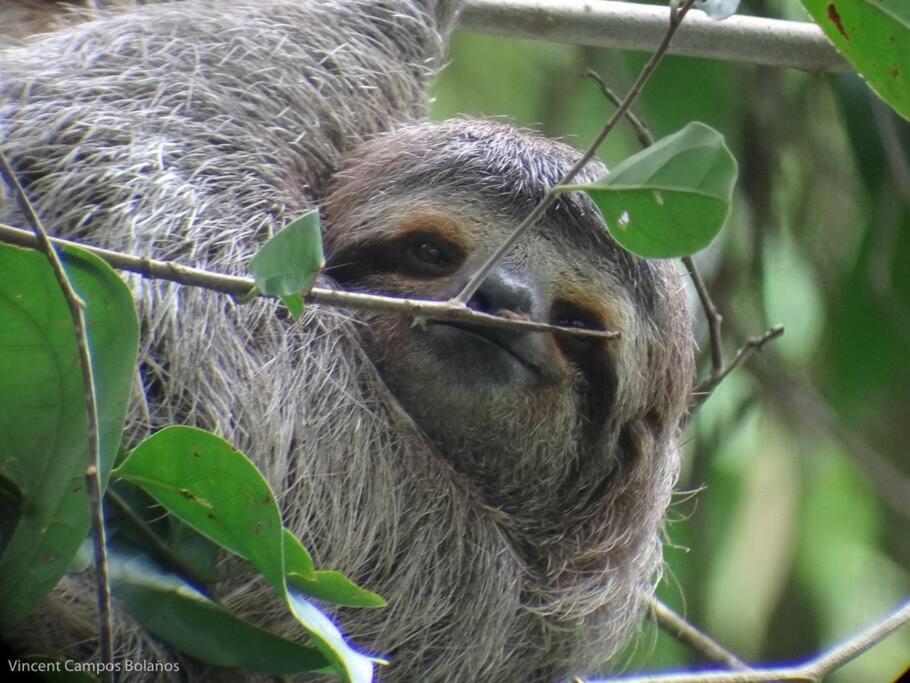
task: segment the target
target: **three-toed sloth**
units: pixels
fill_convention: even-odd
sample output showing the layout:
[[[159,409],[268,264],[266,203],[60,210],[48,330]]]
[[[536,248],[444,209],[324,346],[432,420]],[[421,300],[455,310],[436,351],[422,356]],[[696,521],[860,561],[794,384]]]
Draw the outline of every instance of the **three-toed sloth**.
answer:
[[[599,673],[640,621],[661,562],[660,533],[678,468],[678,427],[692,379],[693,343],[680,280],[672,263],[639,259],[616,245],[587,195],[565,194],[493,269],[469,304],[488,313],[621,333],[612,341],[429,321],[420,327],[398,314],[310,307],[300,322],[291,321],[270,301],[239,305],[214,292],[129,276],[143,324],[137,390],[127,421],[133,439],[175,422],[212,429],[255,459],[279,497],[285,522],[312,551],[319,567],[338,569],[388,600],[385,610],[338,610],[337,619],[355,644],[392,659],[379,676],[388,681],[551,681],[570,674]],[[32,40],[0,55],[0,129],[5,150],[51,233],[131,253],[240,275],[263,241],[311,206],[321,206],[328,262],[322,284],[357,291],[448,300],[580,156],[560,143],[499,123],[466,119],[436,124],[424,122],[427,84],[439,64],[460,3],[454,0],[190,0],[149,5]],[[6,637],[15,643],[86,658],[96,649],[91,580],[70,574],[48,597],[38,612]],[[228,605],[289,637],[301,637],[294,621],[277,610],[263,614],[262,588],[235,577],[224,593]],[[137,629],[118,611],[120,649],[179,659],[180,654]],[[3,222],[22,222],[9,201],[0,211]],[[589,181],[605,170],[593,162],[580,175]]]

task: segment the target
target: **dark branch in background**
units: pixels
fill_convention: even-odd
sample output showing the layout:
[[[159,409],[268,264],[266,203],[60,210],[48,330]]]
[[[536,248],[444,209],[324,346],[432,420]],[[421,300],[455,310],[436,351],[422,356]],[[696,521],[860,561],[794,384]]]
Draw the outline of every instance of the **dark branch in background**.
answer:
[[[892,509],[906,518],[910,518],[910,479],[893,464],[843,423],[807,381],[796,382],[779,373],[768,370],[768,363],[779,368],[784,362],[773,353],[766,363],[752,363],[748,370],[773,397],[775,403],[786,408],[785,417],[790,420],[796,420],[837,440],[850,455],[878,495]]]
[[[882,149],[887,160],[892,182],[891,187],[880,200],[872,238],[867,274],[871,289],[891,321],[908,345],[910,345],[910,309],[901,298],[894,284],[894,258],[897,253],[896,244],[901,231],[901,221],[906,211],[910,210],[910,165],[902,143],[894,112],[876,97],[871,97],[871,105]]]
[[[660,62],[666,54],[673,37],[695,0],[685,0],[678,10],[671,7],[668,29],[662,41],[644,66],[619,106],[581,157],[555,186],[569,184],[575,177],[594,157],[598,148],[619,122],[634,102]],[[559,194],[552,187],[544,197],[499,248],[495,250],[452,301],[465,307],[491,270],[529,228],[538,222],[555,202]]]
[[[882,640],[910,622],[910,602],[904,604],[884,619],[843,643],[815,657],[804,664],[791,667],[769,668],[756,668],[748,671],[726,672],[710,671],[706,672],[632,677],[608,679],[620,683],[766,683],[770,681],[798,681],[808,683],[821,683],[827,675],[855,659]]]
[[[619,338],[620,333],[616,332],[559,326],[526,320],[504,318],[487,314],[449,302],[407,299],[313,287],[304,298],[311,303],[366,310],[394,312],[416,318],[465,322],[502,329],[514,329],[611,340]],[[228,294],[240,299],[249,295],[255,284],[252,279],[213,272],[169,262],[135,256],[57,238],[49,238],[53,244],[73,246],[91,252],[115,268],[136,273],[146,278],[160,279]],[[0,241],[32,248],[37,246],[36,238],[28,231],[0,224]]]
[[[2,151],[0,151],[0,175],[13,193],[20,210],[32,229],[36,247],[47,257],[69,309],[73,324],[82,372],[89,452],[85,472],[91,524],[96,574],[99,620],[99,636],[102,660],[106,664],[113,665],[113,634],[111,598],[108,576],[105,529],[102,502],[102,491],[100,475],[101,461],[98,407],[84,312],[85,304],[73,287],[59,257],[38,216]],[[103,672],[103,681],[114,680],[113,666]]]

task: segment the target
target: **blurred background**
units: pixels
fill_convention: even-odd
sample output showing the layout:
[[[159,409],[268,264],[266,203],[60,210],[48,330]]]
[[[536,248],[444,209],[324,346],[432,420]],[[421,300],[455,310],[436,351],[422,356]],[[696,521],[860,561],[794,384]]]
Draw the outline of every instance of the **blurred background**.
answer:
[[[689,58],[667,57],[634,107],[659,138],[696,119],[723,132],[741,167],[733,216],[718,240],[697,259],[724,319],[725,354],[728,359],[747,338],[782,323],[786,334],[726,380],[709,399],[685,434],[685,463],[668,531],[665,574],[658,596],[748,662],[795,662],[837,643],[886,615],[910,596],[910,224],[910,125],[879,103],[857,76],[828,76]],[[434,89],[436,120],[462,114],[504,118],[584,148],[614,110],[585,70],[591,68],[622,96],[648,55],[458,33],[454,38],[448,67]],[[625,671],[694,670],[709,663],[648,624],[622,660]],[[910,663],[910,628],[905,628],[831,677],[832,682],[893,681]],[[744,0],[739,13],[807,21],[797,1]],[[633,130],[624,123],[606,142],[598,155],[609,167],[640,149]],[[692,310],[701,348],[701,376],[709,367],[707,333],[703,311],[694,300]]]

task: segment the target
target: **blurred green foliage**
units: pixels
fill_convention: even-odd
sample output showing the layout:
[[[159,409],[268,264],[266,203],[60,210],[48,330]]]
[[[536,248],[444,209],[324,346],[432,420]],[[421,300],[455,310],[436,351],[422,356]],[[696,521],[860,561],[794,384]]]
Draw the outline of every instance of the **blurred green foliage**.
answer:
[[[659,138],[696,119],[722,131],[742,170],[732,218],[724,232],[697,260],[725,317],[725,352],[728,358],[744,339],[780,322],[786,335],[722,384],[687,430],[685,465],[669,526],[665,574],[659,596],[748,661],[767,663],[800,660],[845,639],[886,614],[910,594],[910,466],[905,445],[910,441],[910,267],[910,126],[881,104],[857,76],[828,76],[671,56],[660,66],[635,108]],[[621,96],[647,57],[643,55],[457,33],[446,70],[435,87],[434,119],[461,114],[502,117],[584,147],[614,109],[584,70],[593,68]],[[910,631],[907,627],[830,678],[841,683],[894,680],[910,660]],[[628,670],[695,669],[708,663],[647,624],[622,663]],[[612,166],[639,149],[632,128],[621,125],[600,150],[600,159]],[[806,19],[792,3],[751,1],[742,8],[764,16]],[[702,310],[692,306],[702,352],[701,373],[707,372],[707,337]]]

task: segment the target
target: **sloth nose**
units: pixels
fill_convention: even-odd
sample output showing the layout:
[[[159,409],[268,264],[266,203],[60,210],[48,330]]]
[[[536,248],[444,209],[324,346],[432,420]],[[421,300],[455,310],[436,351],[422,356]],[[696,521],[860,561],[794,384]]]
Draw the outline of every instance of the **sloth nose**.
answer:
[[[480,312],[498,315],[511,313],[530,319],[537,319],[541,311],[542,295],[531,278],[499,266],[491,272],[468,302],[469,307]]]

